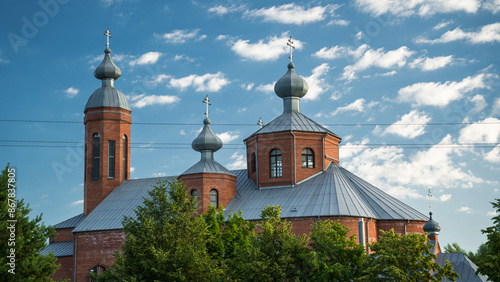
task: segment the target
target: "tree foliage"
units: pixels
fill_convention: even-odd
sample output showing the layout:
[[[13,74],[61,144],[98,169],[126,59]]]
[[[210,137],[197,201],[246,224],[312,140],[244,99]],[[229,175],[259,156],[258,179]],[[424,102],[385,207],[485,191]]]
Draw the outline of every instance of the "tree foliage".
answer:
[[[462,253],[468,257],[471,261],[477,265],[478,263],[488,251],[488,246],[485,242],[480,245],[475,253],[471,251],[465,251],[467,250],[461,248],[457,242],[453,242],[452,244],[447,244],[444,248],[444,252],[447,253]]]
[[[453,272],[451,264],[447,261],[445,266],[441,267],[435,262],[436,256],[431,251],[432,246],[426,244],[427,239],[425,235],[410,233],[403,235],[394,233],[394,229],[388,232],[381,231],[382,233],[378,242],[373,242],[370,246],[373,253],[368,256],[368,260],[363,270],[363,275],[359,280],[370,281],[440,281],[446,278],[453,281],[459,277],[457,273]]]
[[[0,179],[0,281],[53,281],[50,277],[60,266],[55,264],[56,258],[51,255],[42,255],[38,253],[47,246],[47,240],[56,233],[53,228],[45,226],[42,222],[42,215],[37,216],[33,219],[29,220],[29,214],[31,210],[24,200],[14,198],[16,191],[15,178],[8,175],[15,176],[15,169],[10,168],[8,164],[2,172]],[[12,269],[11,259],[14,259],[15,269]]]
[[[500,214],[500,199],[496,199],[495,202],[490,202],[496,210],[496,215],[492,218],[494,225],[485,229],[481,230],[483,234],[487,234],[487,240],[484,255],[479,258],[477,263],[478,269],[478,273],[488,275],[488,278],[493,281],[500,281]]]

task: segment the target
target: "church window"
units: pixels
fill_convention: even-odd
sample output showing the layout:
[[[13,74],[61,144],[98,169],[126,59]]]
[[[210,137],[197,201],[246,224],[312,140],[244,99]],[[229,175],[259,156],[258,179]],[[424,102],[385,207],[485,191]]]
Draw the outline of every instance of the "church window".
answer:
[[[122,155],[122,174],[123,180],[126,180],[127,178],[127,161],[128,155],[127,157],[128,149],[128,143],[127,136],[125,135],[123,136],[122,147],[123,152]]]
[[[197,190],[193,189],[192,191],[191,189],[191,193],[192,199],[193,201],[197,201],[198,199],[198,194]]]
[[[92,179],[98,179],[99,177],[99,169],[100,149],[100,137],[99,133],[94,133],[93,136],[93,148],[92,173]]]
[[[211,205],[217,208],[219,204],[218,199],[219,201],[218,196],[218,191],[216,189],[212,189],[210,192],[210,205]]]
[[[309,148],[305,148],[302,152],[302,167],[305,168],[314,168],[314,154],[313,150]]]
[[[108,141],[108,177],[110,178],[114,178],[115,176],[115,152],[116,154],[115,145],[115,141]]]
[[[96,266],[89,271],[89,273],[94,273],[100,275],[106,270],[103,266],[98,265]],[[90,279],[91,282],[95,281],[97,280]]]
[[[256,158],[255,153],[252,153],[251,156],[251,172],[255,172],[256,170]]]
[[[281,151],[278,149],[273,149],[270,153],[270,176],[271,178],[275,178],[282,177],[282,158]]]

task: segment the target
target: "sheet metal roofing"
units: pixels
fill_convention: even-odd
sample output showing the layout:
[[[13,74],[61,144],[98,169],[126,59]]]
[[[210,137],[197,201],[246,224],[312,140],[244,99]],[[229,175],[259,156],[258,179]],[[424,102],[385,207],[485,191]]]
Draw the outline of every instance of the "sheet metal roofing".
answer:
[[[72,256],[73,254],[73,241],[65,241],[63,242],[57,242],[51,243],[44,249],[40,251],[41,256],[42,255],[46,255],[50,252],[53,252],[54,256],[57,257]]]
[[[273,132],[292,131],[318,132],[328,133],[338,137],[337,135],[332,132],[301,113],[296,111],[291,112],[286,112],[279,116],[269,123],[254,133],[249,137],[259,134],[269,133]]]
[[[95,90],[88,100],[84,110],[91,108],[104,107],[119,107],[124,109],[131,110],[127,99],[125,95],[119,90],[113,87],[105,86],[107,87],[101,87]]]
[[[204,159],[206,160],[201,160],[184,172],[181,174],[183,175],[199,173],[220,173],[234,175],[234,174],[216,161],[214,160]]]
[[[57,224],[54,227],[58,229],[67,228],[73,228],[77,226],[84,218],[84,214],[82,213],[80,214],[75,216]]]
[[[437,261],[438,265],[442,267],[446,265],[446,260],[450,261],[450,263],[453,267],[453,271],[460,275],[460,279],[456,279],[455,281],[469,281],[476,282],[489,281],[488,276],[484,275],[476,275],[477,266],[468,258],[464,254],[460,253],[438,253],[437,256]],[[441,281],[450,281],[452,280],[445,279]]]
[[[428,221],[427,217],[419,212],[337,165],[332,163],[326,170],[315,175],[292,187],[258,189],[255,183],[247,177],[247,170],[236,170],[230,172],[237,176],[237,192],[235,196],[225,209],[227,215],[242,210],[242,216],[248,220],[260,219],[261,210],[268,205],[281,205],[283,218],[329,216],[349,216],[393,220],[409,220]],[[148,192],[156,182],[155,178],[127,180],[115,189],[75,228],[73,232],[122,229],[123,216],[135,216],[134,209],[143,202],[143,197],[149,197]]]

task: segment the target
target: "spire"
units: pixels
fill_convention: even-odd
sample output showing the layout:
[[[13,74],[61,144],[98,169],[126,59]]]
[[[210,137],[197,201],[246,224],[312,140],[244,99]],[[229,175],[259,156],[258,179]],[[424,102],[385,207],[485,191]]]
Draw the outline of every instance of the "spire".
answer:
[[[195,139],[192,143],[192,148],[197,151],[201,153],[201,160],[213,160],[213,153],[217,151],[221,148],[223,144],[221,139],[215,135],[211,129],[210,125],[211,121],[208,117],[208,106],[211,105],[210,101],[207,95],[203,101],[203,103],[206,103],[206,111],[205,113],[206,117],[203,122],[204,123],[204,127],[200,133]]]
[[[295,73],[295,66],[292,62],[293,52],[291,51],[295,48],[292,43],[291,36],[287,44],[290,48],[290,62],[288,65],[288,70],[286,74],[277,81],[275,85],[274,90],[277,95],[284,100],[284,112],[300,112],[300,107],[299,100],[307,93],[308,89],[308,85],[306,81]]]
[[[106,48],[104,51],[105,55],[103,60],[99,66],[95,69],[94,75],[97,79],[101,79],[103,82],[103,87],[107,86],[114,87],[113,81],[118,79],[121,75],[121,70],[114,63],[110,56],[111,52],[109,48],[110,43],[109,42],[109,38],[112,38],[108,28],[104,33],[108,42],[105,44]]]
[[[441,230],[439,223],[437,221],[433,220],[432,215],[431,197],[432,197],[431,191],[429,188],[428,192],[429,202],[429,208],[430,212],[429,213],[430,217],[429,221],[425,224],[423,228],[424,232],[430,233],[428,234],[430,235],[438,235],[440,230]]]

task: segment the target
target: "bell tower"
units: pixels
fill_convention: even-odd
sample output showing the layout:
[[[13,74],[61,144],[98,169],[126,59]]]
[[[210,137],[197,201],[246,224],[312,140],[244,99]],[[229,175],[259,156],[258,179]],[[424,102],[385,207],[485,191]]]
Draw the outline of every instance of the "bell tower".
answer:
[[[85,162],[84,185],[84,215],[87,216],[112,190],[130,177],[130,143],[131,121],[131,110],[127,99],[123,93],[114,87],[114,83],[121,75],[121,71],[114,63],[110,55],[109,42],[110,34],[108,28],[104,34],[107,38],[106,48],[104,52],[104,59],[96,69],[93,76],[102,81],[102,87],[98,88],[90,97],[84,109],[85,139]]]

